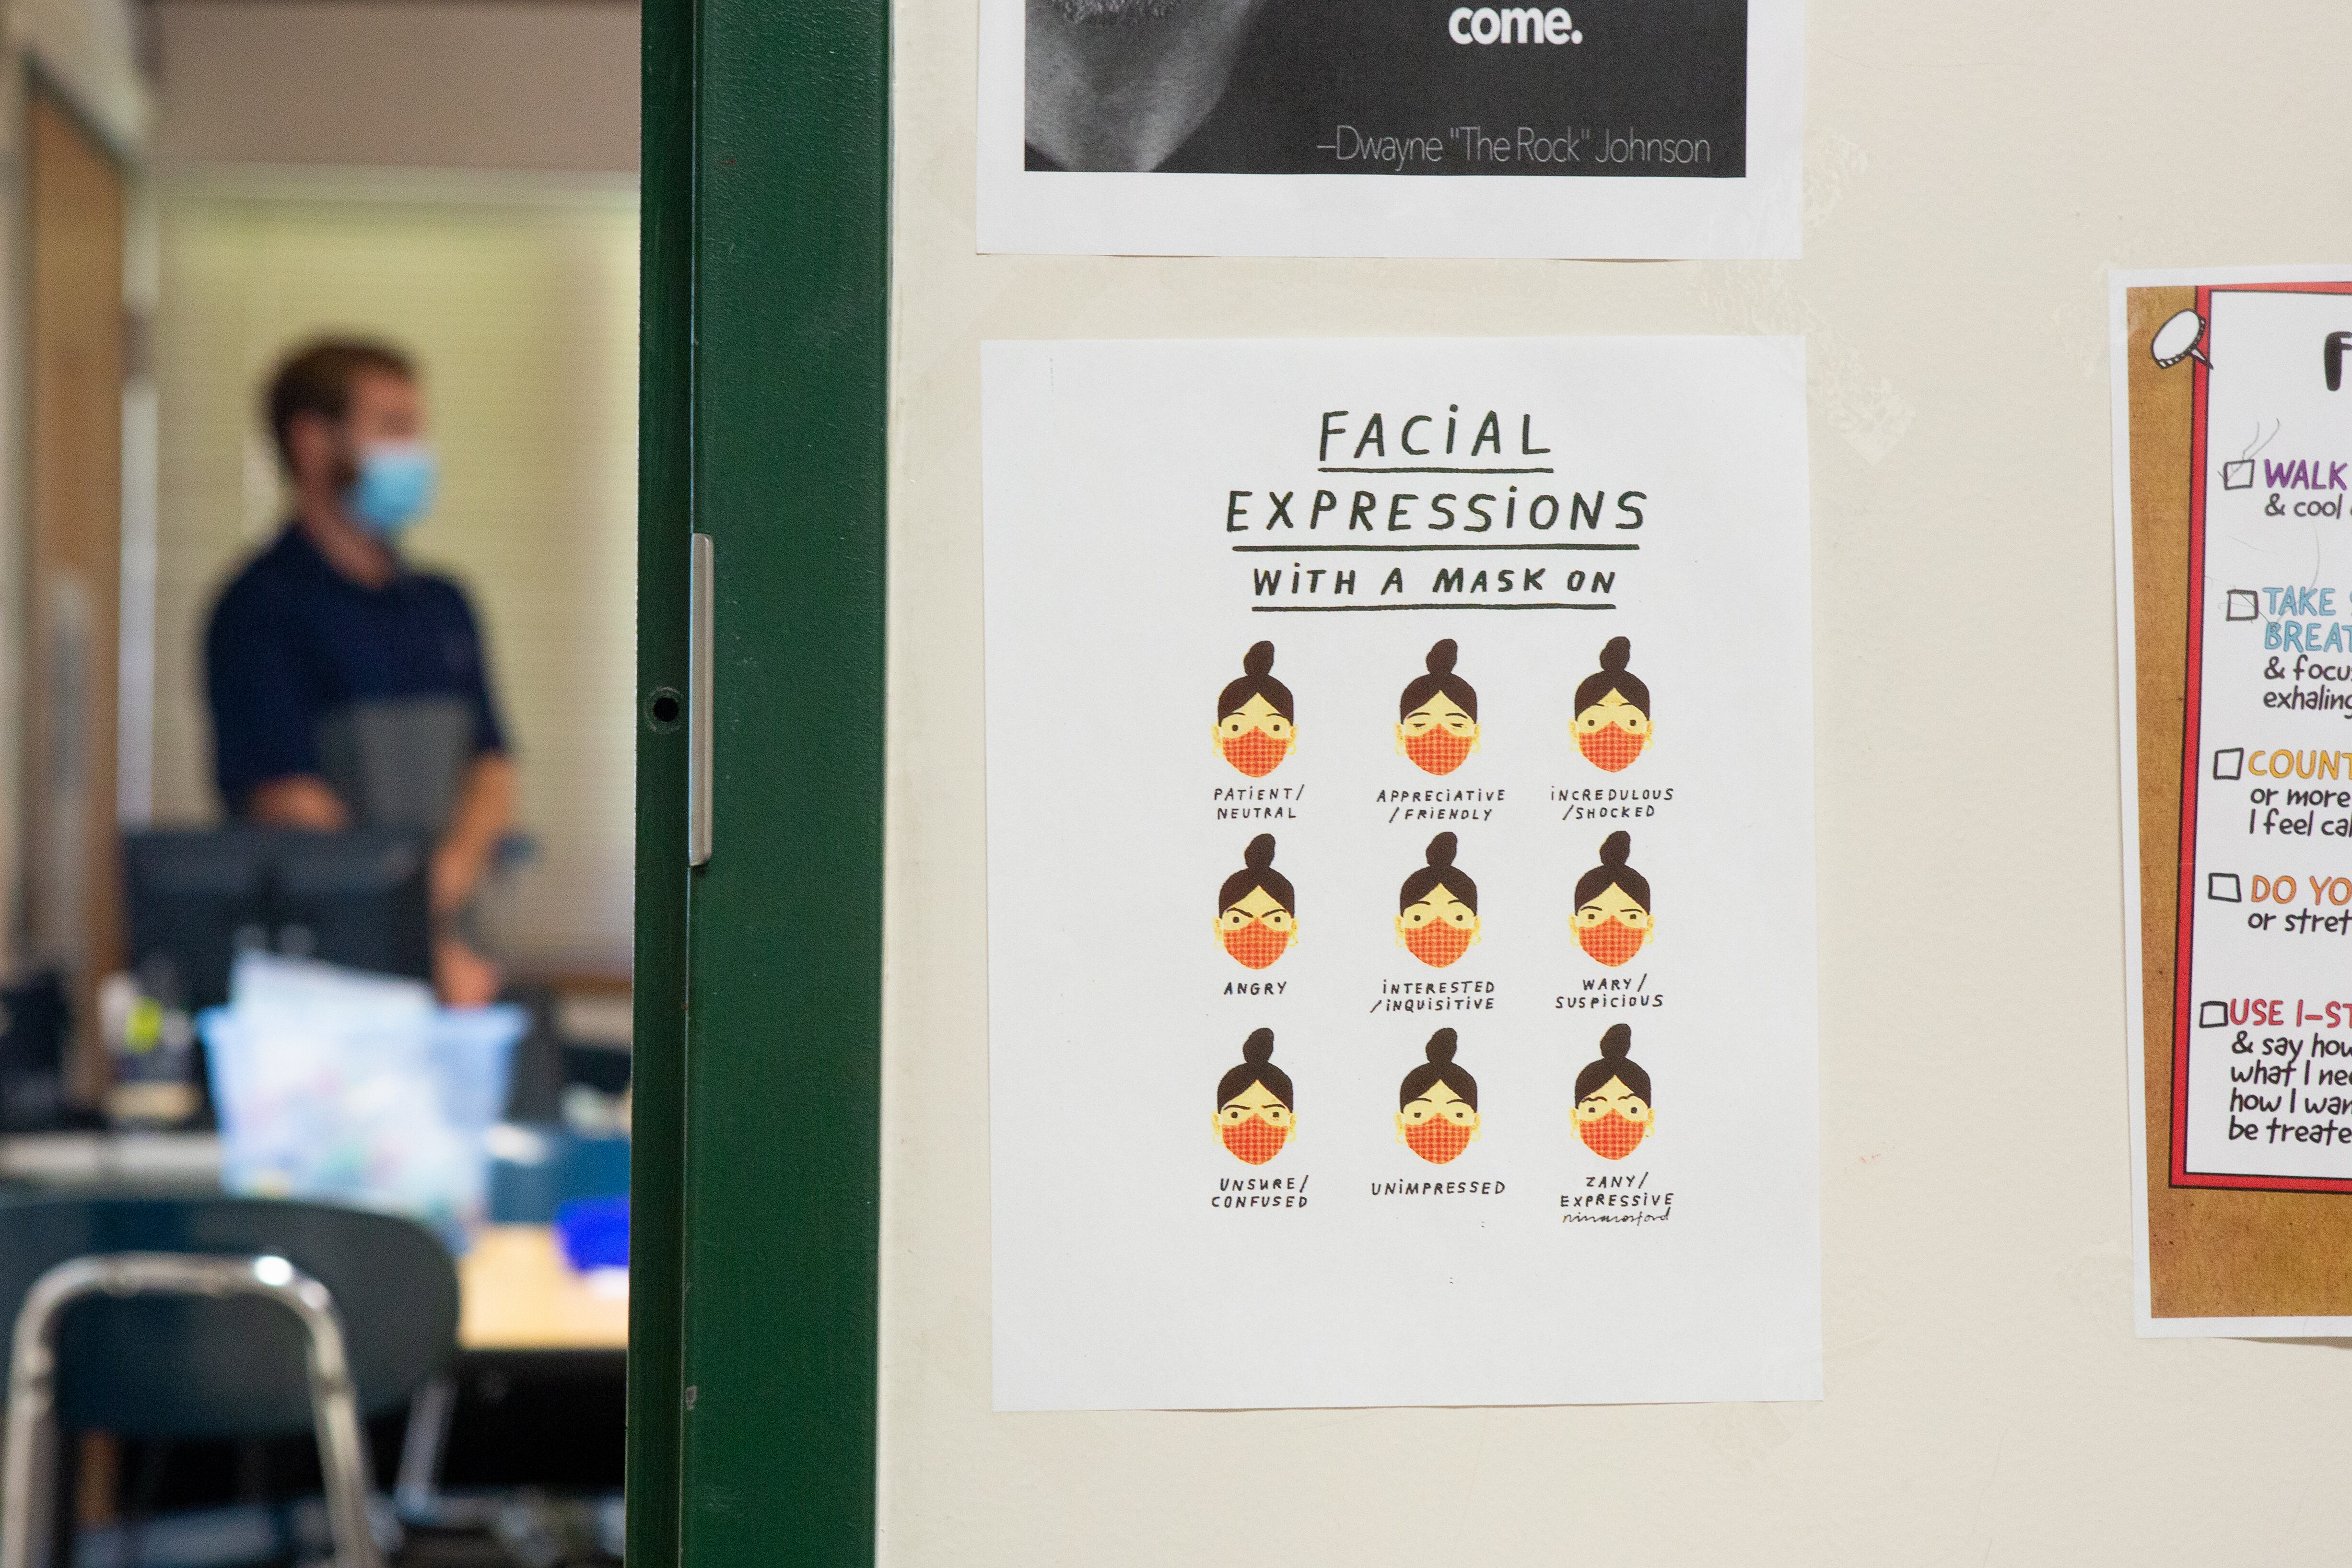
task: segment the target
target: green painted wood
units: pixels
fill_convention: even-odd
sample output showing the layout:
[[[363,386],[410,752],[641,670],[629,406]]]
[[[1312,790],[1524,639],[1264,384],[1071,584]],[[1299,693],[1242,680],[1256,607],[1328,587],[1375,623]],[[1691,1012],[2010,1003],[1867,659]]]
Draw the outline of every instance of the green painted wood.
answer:
[[[688,874],[685,863],[686,736],[681,710],[687,677],[691,388],[691,283],[694,14],[689,0],[646,0],[643,7],[640,385],[635,966],[632,1111],[633,1149],[626,1557],[632,1563],[669,1566],[678,1561],[678,1493],[683,1417],[681,1333],[686,1067],[685,1007]]]
[[[685,1414],[676,1445],[676,1558],[690,1565],[855,1564],[873,1560],[883,784],[887,121],[887,6],[879,0],[657,0],[647,7],[647,342],[693,343],[688,364],[647,363],[647,389],[684,387],[684,406],[660,410],[687,455],[657,500],[649,428],[641,624],[683,654],[686,542],[677,492],[691,486],[690,526],[714,537],[717,561],[714,854],[686,879],[682,1180],[677,1306]],[[682,858],[683,773],[641,774],[640,941],[679,952],[671,889]],[[670,215],[684,181],[687,274],[653,279],[654,253],[676,260],[655,209]],[[660,1507],[662,1432],[649,1421],[635,1440],[633,1480]],[[658,1343],[641,1346],[640,1409],[661,1397]],[[658,1523],[640,1545],[632,1497],[632,1548],[651,1563],[666,1555]],[[682,162],[655,134],[674,135],[682,111],[691,126]],[[691,60],[691,86],[662,72],[670,49]],[[640,1018],[656,1006],[640,971]]]

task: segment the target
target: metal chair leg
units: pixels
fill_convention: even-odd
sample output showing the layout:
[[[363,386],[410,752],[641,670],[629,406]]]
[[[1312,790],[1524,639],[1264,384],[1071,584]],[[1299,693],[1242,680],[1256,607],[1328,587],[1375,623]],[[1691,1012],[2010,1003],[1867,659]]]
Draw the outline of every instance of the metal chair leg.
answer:
[[[455,1379],[445,1373],[433,1376],[421,1386],[412,1399],[394,1497],[396,1512],[404,1522],[432,1524],[438,1521],[438,1479],[457,1395]]]
[[[38,1568],[37,1543],[43,1542],[48,1500],[41,1486],[53,1432],[56,1324],[65,1307],[83,1296],[160,1294],[217,1297],[247,1294],[274,1300],[294,1313],[306,1331],[306,1365],[337,1568],[383,1568],[366,1506],[371,1485],[340,1321],[327,1289],[281,1258],[119,1252],[73,1259],[47,1270],[31,1287],[15,1321],[4,1450],[0,1450],[0,1568]]]

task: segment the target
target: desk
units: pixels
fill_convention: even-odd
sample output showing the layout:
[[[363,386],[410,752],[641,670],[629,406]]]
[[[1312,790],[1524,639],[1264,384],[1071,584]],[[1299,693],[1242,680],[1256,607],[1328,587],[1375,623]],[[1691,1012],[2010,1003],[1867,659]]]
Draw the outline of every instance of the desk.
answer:
[[[625,1277],[614,1270],[613,1283],[575,1274],[563,1259],[551,1226],[506,1224],[484,1227],[458,1265],[461,1290],[459,1344],[467,1352],[502,1350],[625,1350],[628,1305]]]
[[[0,1139],[0,1177],[44,1187],[79,1188],[131,1185],[163,1185],[217,1190],[222,1173],[219,1138],[209,1132],[126,1131],[115,1132],[72,1131],[10,1135]]]
[[[625,1276],[592,1280],[572,1271],[563,1259],[550,1226],[537,1225],[487,1226],[458,1265],[461,1290],[460,1345],[465,1351],[624,1350],[626,1342],[627,1300]],[[216,1190],[220,1178],[220,1143],[211,1133],[72,1133],[0,1137],[0,1178],[58,1190],[177,1187]]]

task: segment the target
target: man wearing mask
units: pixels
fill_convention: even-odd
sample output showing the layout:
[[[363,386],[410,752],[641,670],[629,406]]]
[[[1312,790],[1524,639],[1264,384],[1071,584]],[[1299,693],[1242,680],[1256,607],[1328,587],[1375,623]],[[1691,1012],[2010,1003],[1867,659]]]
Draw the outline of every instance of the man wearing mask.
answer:
[[[292,497],[294,514],[276,541],[239,571],[215,605],[206,636],[207,693],[215,733],[215,778],[228,814],[242,822],[331,831],[360,826],[415,826],[436,835],[430,885],[436,987],[449,1005],[477,1005],[495,999],[499,973],[459,931],[458,921],[514,819],[516,776],[499,722],[476,617],[462,590],[448,578],[408,570],[395,549],[401,534],[430,509],[436,479],[416,371],[405,354],[382,343],[333,338],[309,344],[285,360],[267,388],[265,413]]]

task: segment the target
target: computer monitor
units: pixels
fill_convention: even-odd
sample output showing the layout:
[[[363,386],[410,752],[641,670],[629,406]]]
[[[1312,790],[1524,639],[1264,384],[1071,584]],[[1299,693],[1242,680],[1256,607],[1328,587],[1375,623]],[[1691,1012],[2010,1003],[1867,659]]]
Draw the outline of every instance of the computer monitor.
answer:
[[[335,834],[233,826],[220,829],[141,831],[124,836],[131,963],[152,995],[193,1010],[226,1002],[231,965],[237,952],[251,946],[384,973],[430,978],[431,938],[428,884],[429,839],[413,830],[372,828]]]

